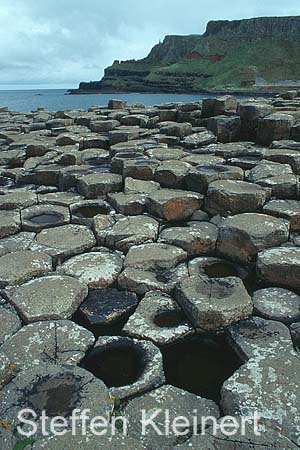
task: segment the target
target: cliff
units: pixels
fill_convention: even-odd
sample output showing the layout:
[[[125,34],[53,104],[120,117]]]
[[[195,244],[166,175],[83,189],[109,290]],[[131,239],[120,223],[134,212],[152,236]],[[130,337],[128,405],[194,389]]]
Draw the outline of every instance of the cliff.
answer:
[[[264,85],[274,86],[279,85],[300,84],[300,16],[293,17],[271,17],[229,21],[209,21],[204,35],[176,36],[166,36],[163,42],[154,46],[147,57],[141,60],[115,61],[112,66],[107,68],[101,81],[85,83],[81,82],[79,87],[81,91],[124,92],[196,92],[206,89],[250,89],[258,85]]]

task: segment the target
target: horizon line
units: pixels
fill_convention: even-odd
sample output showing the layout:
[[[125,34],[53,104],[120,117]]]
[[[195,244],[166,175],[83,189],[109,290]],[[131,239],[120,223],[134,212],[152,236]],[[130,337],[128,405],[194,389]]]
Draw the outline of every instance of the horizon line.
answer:
[[[64,89],[66,90],[73,89],[79,88],[78,87],[79,82],[75,87],[73,83],[71,83],[68,85],[63,83],[63,84],[58,83],[56,84],[51,83],[39,84],[23,84],[25,85],[19,84],[1,84],[0,82],[0,91],[23,90],[33,90]]]

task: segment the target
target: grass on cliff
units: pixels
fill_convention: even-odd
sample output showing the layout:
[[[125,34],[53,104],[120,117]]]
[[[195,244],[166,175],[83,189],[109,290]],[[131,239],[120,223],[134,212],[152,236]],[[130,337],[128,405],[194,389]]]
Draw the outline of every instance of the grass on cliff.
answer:
[[[197,90],[208,88],[245,88],[253,86],[257,77],[265,79],[270,85],[278,81],[300,79],[300,54],[299,50],[300,42],[298,37],[285,39],[281,36],[275,37],[261,37],[246,35],[238,36],[214,35],[216,36],[200,37],[195,47],[190,49],[191,52],[197,52],[201,55],[208,56],[223,55],[225,59],[216,62],[205,59],[184,59],[168,66],[150,63],[142,60],[136,64],[128,63],[111,65],[106,71],[107,80],[103,81],[116,89],[130,88],[132,84],[139,84],[145,80],[151,83],[166,85],[188,86],[192,89]]]
[[[242,44],[235,46],[236,42],[230,48],[222,61],[214,62],[207,60],[184,60],[172,65],[153,69],[147,79],[151,81],[162,81],[169,76],[190,76],[194,77],[194,88],[200,88],[223,87],[238,87],[253,83],[258,75],[270,83],[283,80],[295,80],[300,79],[300,62],[299,41],[292,42],[288,40],[270,38]],[[214,54],[211,50],[209,53]]]

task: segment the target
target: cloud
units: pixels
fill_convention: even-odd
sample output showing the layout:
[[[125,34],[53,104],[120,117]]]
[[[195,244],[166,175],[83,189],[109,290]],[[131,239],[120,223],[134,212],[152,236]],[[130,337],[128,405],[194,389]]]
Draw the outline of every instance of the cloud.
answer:
[[[168,34],[184,34],[203,33],[208,20],[242,18],[269,15],[291,15],[299,13],[299,8],[282,4],[282,0],[255,0],[251,2],[239,0],[212,0],[208,1],[198,0],[127,0],[106,2],[105,0],[50,0],[39,1],[32,0],[0,0],[0,84],[18,85],[27,84],[39,85],[58,84],[73,88],[81,81],[97,80],[102,77],[104,68],[112,63],[114,59],[127,59],[144,57],[157,42]]]

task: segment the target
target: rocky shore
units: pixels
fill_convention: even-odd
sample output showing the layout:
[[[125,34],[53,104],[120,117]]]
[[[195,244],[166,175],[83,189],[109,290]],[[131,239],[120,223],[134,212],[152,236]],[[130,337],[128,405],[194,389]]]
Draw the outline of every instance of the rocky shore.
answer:
[[[23,442],[25,450],[55,449],[200,450],[300,449],[300,387],[299,383],[300,313],[300,93],[291,90],[275,98],[260,98],[237,101],[233,96],[216,97],[193,103],[177,103],[148,107],[111,100],[107,107],[51,112],[40,109],[29,114],[0,109],[0,450],[12,450]],[[67,433],[59,436],[43,434],[39,424],[42,411],[49,417],[62,416],[69,425],[73,409],[89,409],[91,417],[101,415],[108,418],[110,428],[119,416],[128,420],[127,435],[99,436]],[[164,412],[170,410],[170,421],[181,415],[193,419],[194,427],[182,424],[181,433],[160,434],[151,429],[143,436],[139,425],[141,409],[149,415],[156,409],[161,410],[156,423],[161,424]],[[202,416],[213,417],[219,425],[226,416],[255,418],[259,416],[259,436],[249,427],[245,435],[228,436],[200,420]],[[28,424],[21,421],[19,411],[28,408],[36,412],[37,433],[27,440],[19,433],[28,431]]]

